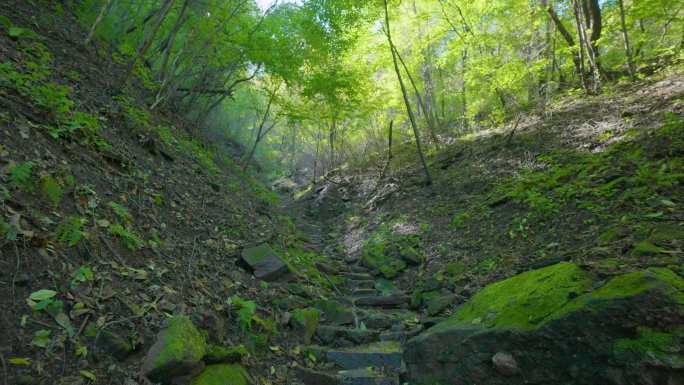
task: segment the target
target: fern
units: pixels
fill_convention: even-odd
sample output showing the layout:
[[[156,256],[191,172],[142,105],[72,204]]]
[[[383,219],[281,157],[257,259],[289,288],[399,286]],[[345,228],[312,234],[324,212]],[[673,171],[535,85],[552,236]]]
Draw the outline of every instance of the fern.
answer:
[[[84,237],[83,226],[85,223],[85,219],[77,217],[71,217],[65,222],[61,224],[57,227],[56,234],[57,240],[60,244],[72,247],[78,244]]]
[[[9,182],[10,186],[24,190],[31,190],[33,186],[32,176],[34,164],[29,161],[23,163],[14,165],[10,171]]]
[[[108,206],[109,206],[120,219],[128,223],[132,221],[132,216],[129,211],[126,207],[115,202],[109,202]]]
[[[126,228],[122,225],[117,223],[117,224],[110,225],[108,229],[110,234],[117,237],[121,239],[122,242],[125,247],[130,250],[137,250],[141,248],[143,243],[139,236],[130,230]]]
[[[53,206],[58,206],[62,199],[63,195],[63,190],[61,184],[57,180],[50,176],[46,176],[41,179],[41,191],[44,196],[48,199]]]

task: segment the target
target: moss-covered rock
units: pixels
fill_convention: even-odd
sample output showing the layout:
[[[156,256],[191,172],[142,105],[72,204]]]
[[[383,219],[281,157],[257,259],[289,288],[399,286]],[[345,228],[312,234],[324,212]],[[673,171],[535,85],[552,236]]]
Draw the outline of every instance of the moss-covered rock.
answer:
[[[199,376],[192,380],[191,385],[247,385],[250,383],[248,374],[242,366],[235,364],[218,364],[216,365],[210,365],[205,368]]]
[[[177,316],[170,319],[167,327],[158,334],[156,341],[148,352],[143,365],[143,372],[151,381],[165,383],[175,377],[184,375],[192,371],[201,361],[206,352],[206,344],[202,335],[189,318],[184,316]]]
[[[236,363],[241,361],[243,357],[248,356],[248,351],[243,345],[228,347],[211,345],[207,347],[206,353],[203,359],[207,364],[228,363]]]
[[[493,385],[533,383],[554,383],[627,385],[680,383],[684,366],[684,332],[681,326],[684,322],[684,278],[670,269],[655,268],[619,275],[604,283],[594,281],[591,276],[574,264],[562,263],[529,272],[487,286],[457,311],[452,318],[433,327],[407,343],[404,358],[407,363],[411,384],[458,384],[485,383]],[[503,376],[492,367],[492,358],[501,350],[514,354],[520,367],[520,374],[510,377]]]
[[[592,281],[587,274],[577,266],[571,263],[561,263],[544,268],[524,273],[488,286],[477,294],[461,308],[456,314],[452,321],[477,324],[482,323],[489,327],[517,327],[523,329],[533,328],[591,287]]]
[[[315,308],[305,308],[303,309],[298,309],[294,310],[293,315],[293,320],[295,325],[299,328],[304,331],[304,343],[309,344],[319,324],[320,312]]]
[[[379,227],[363,245],[361,258],[364,264],[370,268],[378,272],[384,277],[388,279],[394,278],[407,268],[407,264],[416,265],[422,263],[424,258],[422,254],[422,244],[420,236],[414,233],[395,232],[388,223]]]

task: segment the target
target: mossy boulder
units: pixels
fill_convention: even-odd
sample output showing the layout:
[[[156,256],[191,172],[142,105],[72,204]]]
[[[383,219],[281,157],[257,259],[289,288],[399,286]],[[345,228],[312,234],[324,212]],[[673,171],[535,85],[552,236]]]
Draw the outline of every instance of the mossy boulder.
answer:
[[[203,357],[203,361],[208,364],[227,363],[236,363],[241,361],[243,357],[248,356],[248,351],[243,345],[227,347],[222,346],[210,345],[207,349],[205,356]]]
[[[462,384],[485,383],[493,385],[534,383],[631,385],[681,383],[684,373],[683,331],[684,317],[684,278],[667,268],[653,268],[620,275],[605,282],[596,281],[591,275],[572,263],[560,263],[498,282],[486,287],[457,310],[451,318],[434,326],[407,343],[404,356],[411,384]],[[516,375],[505,376],[492,365],[494,356],[502,351],[511,354],[521,370]]]
[[[143,365],[143,373],[154,382],[168,383],[175,377],[186,375],[199,365],[206,352],[207,347],[203,336],[188,317],[182,316],[175,316],[168,321],[168,326],[159,333],[156,341],[148,352]]]
[[[255,277],[267,281],[273,281],[290,272],[286,264],[268,244],[263,244],[261,245],[243,250],[242,255],[243,262],[246,263],[253,272]]]
[[[248,373],[242,366],[235,364],[217,364],[217,365],[208,365],[196,378],[192,380],[191,385],[248,385],[250,382]]]
[[[422,241],[419,234],[412,232],[395,231],[391,225],[386,224],[381,226],[367,239],[362,248],[361,253],[361,260],[368,267],[374,270],[387,279],[392,279],[396,277],[407,268],[407,265],[417,265],[422,263],[424,259],[422,252]]]

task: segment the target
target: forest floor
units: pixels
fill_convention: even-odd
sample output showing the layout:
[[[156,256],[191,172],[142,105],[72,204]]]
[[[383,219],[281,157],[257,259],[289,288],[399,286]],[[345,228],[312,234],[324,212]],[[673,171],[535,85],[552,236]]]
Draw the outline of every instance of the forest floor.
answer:
[[[601,96],[565,95],[539,114],[531,113],[505,127],[470,135],[428,153],[435,184],[425,187],[411,144],[398,144],[386,178],[380,180],[382,157],[329,174],[298,199],[281,198],[243,171],[232,157],[223,155],[191,136],[192,126],[170,111],[149,111],[143,81],[124,87],[125,66],[104,45],[83,46],[85,35],[68,9],[56,10],[22,1],[0,3],[0,11],[16,29],[0,28],[0,307],[0,384],[147,384],[143,366],[172,316],[187,315],[209,345],[237,349],[241,354],[222,358],[247,369],[246,381],[258,384],[397,384],[406,369],[401,345],[455,313],[487,284],[569,260],[597,279],[596,286],[616,275],[661,266],[681,275],[683,254],[684,80],[681,68],[669,69],[637,83],[613,85]],[[245,264],[244,251],[268,242],[291,272],[278,280],[259,280]],[[214,367],[217,358],[204,355],[195,370]],[[189,373],[166,380],[203,385]]]

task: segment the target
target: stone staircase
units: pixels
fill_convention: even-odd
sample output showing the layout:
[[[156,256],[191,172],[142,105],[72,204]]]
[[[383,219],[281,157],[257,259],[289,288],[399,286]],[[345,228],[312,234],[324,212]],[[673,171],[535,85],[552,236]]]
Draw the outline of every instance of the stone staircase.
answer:
[[[418,334],[421,330],[414,312],[407,310],[410,300],[409,296],[397,290],[386,292],[376,289],[375,279],[368,269],[355,262],[349,263],[347,259],[340,258],[336,260],[345,266],[338,274],[345,283],[338,288],[342,295],[332,300],[334,311],[327,312],[323,309],[322,321],[316,332],[315,339],[316,345],[307,346],[306,352],[314,357],[323,369],[315,369],[302,368],[298,369],[298,377],[305,385],[400,385],[400,377],[405,370],[402,345],[406,340]]]

